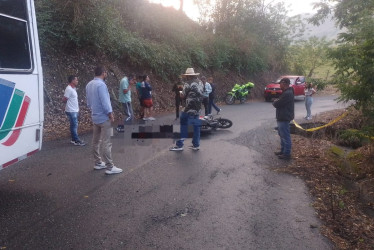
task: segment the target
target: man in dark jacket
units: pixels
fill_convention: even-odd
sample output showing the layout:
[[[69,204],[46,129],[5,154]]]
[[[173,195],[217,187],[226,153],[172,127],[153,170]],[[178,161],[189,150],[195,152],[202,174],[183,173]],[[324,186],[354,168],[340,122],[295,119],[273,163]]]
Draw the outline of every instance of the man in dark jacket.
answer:
[[[278,133],[280,137],[281,141],[281,150],[275,153],[280,159],[284,159],[288,160],[291,159],[291,148],[292,146],[290,132],[290,128],[289,124],[294,118],[294,92],[293,88],[289,86],[291,81],[287,78],[283,78],[280,82],[280,88],[282,89],[282,93],[279,99],[276,99],[273,103],[273,105],[276,109],[276,116],[278,128]]]

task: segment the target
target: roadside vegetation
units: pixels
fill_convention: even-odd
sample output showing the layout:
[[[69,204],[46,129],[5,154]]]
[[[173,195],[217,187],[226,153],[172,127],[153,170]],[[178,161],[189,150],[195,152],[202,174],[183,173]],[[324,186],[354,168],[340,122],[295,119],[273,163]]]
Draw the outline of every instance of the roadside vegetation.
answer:
[[[257,0],[198,1],[201,15],[206,17],[198,22],[192,21],[181,11],[150,3],[146,0],[82,0],[70,1],[48,0],[35,0],[45,82],[45,139],[68,137],[68,127],[61,100],[67,76],[71,74],[78,75],[80,82],[78,90],[81,106],[80,133],[91,128],[88,111],[85,106],[84,86],[92,77],[93,68],[98,64],[104,64],[110,71],[107,81],[118,121],[122,119],[119,105],[115,102],[118,89],[118,82],[126,73],[149,74],[154,90],[155,112],[164,112],[173,108],[172,85],[187,67],[194,67],[197,72],[214,77],[218,87],[218,97],[221,101],[226,91],[230,90],[235,83],[245,83],[251,80],[256,85],[251,94],[252,98],[262,99],[263,87],[269,82],[284,74],[299,74],[307,76],[308,82],[313,82],[319,90],[333,86],[339,90],[341,101],[354,103],[349,116],[332,127],[316,134],[297,135],[294,142],[297,146],[295,165],[286,170],[304,177],[316,199],[314,206],[326,225],[323,230],[336,244],[338,248],[355,249],[366,249],[373,246],[373,197],[367,194],[363,200],[362,189],[371,192],[369,186],[373,185],[374,153],[373,145],[374,129],[374,22],[374,2],[365,0],[322,0],[314,5],[318,11],[316,15],[303,20],[301,16],[287,17],[287,11],[283,4]],[[331,16],[342,31],[336,40],[312,36],[304,39],[306,23],[318,25]],[[338,114],[332,113],[314,122],[328,122]],[[140,108],[134,103],[136,112]]]
[[[329,122],[345,112],[349,112],[347,116],[331,126],[316,132],[303,133],[294,136],[294,153],[295,159],[289,167],[283,171],[302,176],[315,199],[313,205],[319,216],[325,223],[321,231],[334,242],[337,249],[372,249],[374,245],[374,123],[374,87],[373,83],[374,63],[374,31],[371,27],[374,23],[374,1],[356,1],[344,0],[335,2],[336,6],[329,6],[327,0],[317,4],[319,11],[310,21],[317,24],[323,21],[331,12],[338,25],[345,30],[339,37],[333,46],[324,47],[323,52],[318,52],[327,56],[327,61],[317,66],[329,73],[317,79],[317,84],[334,84],[340,91],[340,101],[353,103],[352,107],[346,111],[335,111],[322,114],[314,120],[314,124],[304,124],[313,127]],[[334,74],[330,75],[330,65],[334,65]]]
[[[231,71],[248,76],[275,67],[279,70],[285,69],[285,51],[289,42],[281,22],[286,15],[283,9],[274,10],[260,9],[259,3],[253,3],[241,11],[243,15],[239,16],[240,6],[235,7],[231,13],[226,13],[234,20],[223,20],[212,27],[213,21],[204,25],[193,22],[185,14],[173,9],[150,3],[145,0],[132,1],[128,0],[93,0],[77,1],[37,0],[38,21],[40,28],[40,34],[43,48],[48,49],[67,48],[77,50],[87,49],[95,53],[102,53],[131,67],[145,69],[152,72],[162,79],[176,79],[185,69],[191,65],[202,70],[216,70]],[[261,16],[264,27],[256,25],[247,25],[248,23],[255,24]],[[246,18],[235,26],[231,26],[240,18]],[[254,26],[255,30],[247,29]],[[276,64],[273,59],[277,58]]]
[[[312,206],[316,209],[319,218],[323,221],[323,225],[320,229],[323,234],[333,241],[337,249],[372,249],[374,242],[374,142],[368,137],[368,133],[363,133],[367,122],[361,112],[352,107],[347,110],[336,110],[318,114],[311,123],[300,123],[305,128],[314,128],[330,122],[347,111],[348,115],[332,125],[313,132],[306,132],[298,129],[292,137],[293,147],[293,159],[287,167],[276,171],[294,174],[303,178],[313,198]]]

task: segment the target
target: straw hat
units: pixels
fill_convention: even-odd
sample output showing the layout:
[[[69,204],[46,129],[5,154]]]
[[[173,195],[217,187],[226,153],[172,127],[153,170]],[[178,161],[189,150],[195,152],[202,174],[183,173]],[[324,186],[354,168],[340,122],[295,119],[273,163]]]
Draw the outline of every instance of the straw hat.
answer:
[[[186,71],[186,73],[181,75],[185,76],[195,76],[201,74],[199,73],[195,73],[193,68],[187,68]]]

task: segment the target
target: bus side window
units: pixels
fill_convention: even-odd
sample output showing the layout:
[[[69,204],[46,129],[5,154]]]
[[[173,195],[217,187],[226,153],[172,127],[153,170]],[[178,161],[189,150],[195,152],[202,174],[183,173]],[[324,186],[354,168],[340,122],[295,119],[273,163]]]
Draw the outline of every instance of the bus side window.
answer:
[[[30,48],[29,43],[27,26],[27,22],[23,20],[6,16],[0,15],[0,68],[10,70],[31,70],[32,68]]]

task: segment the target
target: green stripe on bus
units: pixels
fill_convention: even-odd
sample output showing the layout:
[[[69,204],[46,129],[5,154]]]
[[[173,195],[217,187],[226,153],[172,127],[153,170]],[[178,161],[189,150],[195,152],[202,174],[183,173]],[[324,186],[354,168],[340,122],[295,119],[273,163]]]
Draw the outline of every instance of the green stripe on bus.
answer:
[[[3,125],[0,130],[0,140],[1,140],[6,137],[13,127],[16,121],[18,114],[20,110],[23,98],[25,93],[21,90],[15,89],[11,102],[11,103],[7,112]]]

